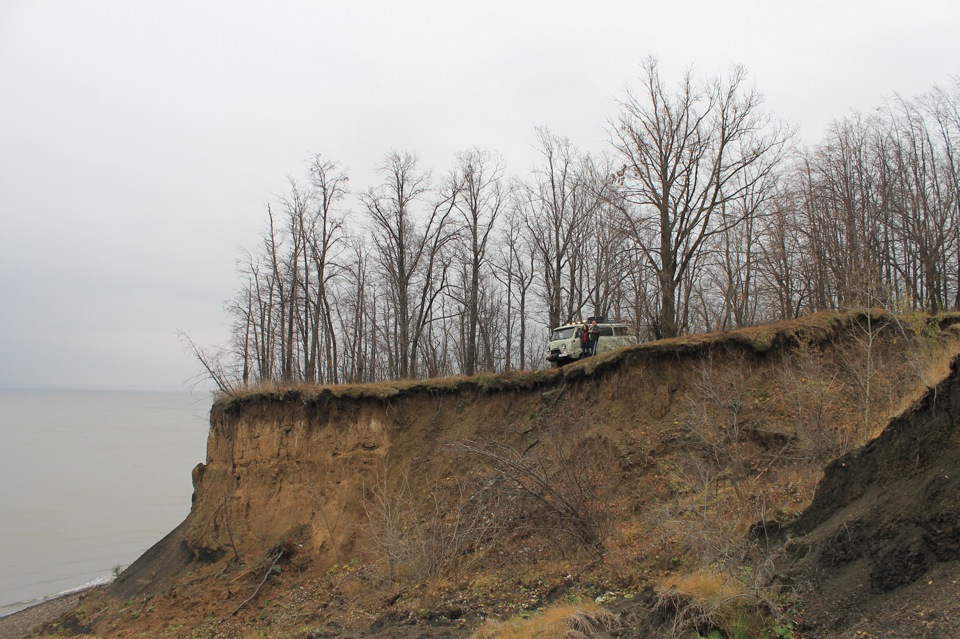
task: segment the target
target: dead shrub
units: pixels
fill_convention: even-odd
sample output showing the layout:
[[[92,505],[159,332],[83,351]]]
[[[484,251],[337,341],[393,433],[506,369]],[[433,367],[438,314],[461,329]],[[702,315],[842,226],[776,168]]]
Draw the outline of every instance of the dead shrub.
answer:
[[[500,494],[488,480],[452,479],[450,486],[414,487],[409,467],[391,467],[387,462],[368,492],[364,505],[367,520],[365,531],[372,551],[385,563],[388,581],[411,578],[421,582],[451,575],[457,571],[466,571],[478,561],[503,530],[504,523],[498,515]]]
[[[845,425],[849,410],[843,398],[843,386],[837,370],[828,364],[827,360],[819,350],[808,344],[804,344],[784,356],[780,380],[785,414],[792,424],[796,444],[784,453],[787,458],[802,461],[809,461],[822,465],[851,449],[853,445],[853,433]]]
[[[514,507],[524,513],[526,524],[550,537],[562,555],[570,543],[577,549],[585,549],[601,557],[604,552],[604,540],[608,532],[608,511],[602,497],[605,474],[603,467],[603,442],[586,437],[580,425],[565,429],[554,422],[549,428],[539,430],[537,439],[523,450],[504,443],[481,443],[470,441],[451,442],[450,446],[455,450],[481,459],[504,489],[512,488],[507,497]]]
[[[688,410],[682,419],[689,446],[688,450],[707,463],[709,469],[704,468],[702,464],[696,464],[703,487],[718,482],[728,482],[739,497],[743,498],[740,483],[747,474],[747,467],[742,450],[746,423],[744,418],[751,399],[746,389],[746,372],[742,354],[726,356],[722,363],[713,361],[712,355],[701,361],[697,371],[697,378],[693,391],[686,395]]]
[[[861,322],[852,323],[847,330],[844,340],[838,342],[838,355],[849,389],[849,393],[858,408],[859,415],[854,428],[854,443],[858,446],[866,443],[886,416],[884,412],[889,400],[892,376],[888,370],[885,334],[889,332],[889,320],[885,317],[875,319],[872,313],[866,311]]]

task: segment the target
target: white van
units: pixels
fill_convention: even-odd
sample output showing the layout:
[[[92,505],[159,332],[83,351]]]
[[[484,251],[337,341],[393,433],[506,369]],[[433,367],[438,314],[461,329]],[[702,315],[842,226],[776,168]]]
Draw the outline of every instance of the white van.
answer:
[[[556,367],[562,366],[587,356],[583,351],[582,335],[594,318],[590,318],[586,321],[566,324],[554,328],[551,334],[548,346],[546,359]],[[636,344],[637,340],[626,323],[618,322],[609,322],[602,318],[596,318],[600,334],[596,348],[596,354],[603,354],[622,347]]]

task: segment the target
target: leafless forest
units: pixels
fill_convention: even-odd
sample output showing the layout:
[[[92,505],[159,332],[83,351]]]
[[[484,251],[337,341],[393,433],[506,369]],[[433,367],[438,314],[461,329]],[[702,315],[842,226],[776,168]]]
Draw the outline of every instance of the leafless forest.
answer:
[[[239,287],[227,309],[232,322],[232,342],[217,348],[192,347],[221,391],[266,382],[349,383],[543,367],[547,329],[569,319],[597,314],[630,321],[640,341],[770,322],[818,311],[880,306],[893,310],[925,309],[932,312],[960,308],[960,79],[914,98],[891,97],[871,112],[836,119],[824,138],[811,147],[799,145],[792,131],[767,110],[742,68],[722,77],[665,79],[652,58],[606,124],[611,146],[600,156],[581,151],[559,133],[536,130],[539,163],[519,176],[509,174],[505,158],[480,146],[461,151],[443,174],[423,166],[414,152],[389,151],[378,166],[379,184],[355,186],[335,160],[317,154],[302,180],[291,179],[288,191],[268,207],[260,245],[248,249],[238,261]]]

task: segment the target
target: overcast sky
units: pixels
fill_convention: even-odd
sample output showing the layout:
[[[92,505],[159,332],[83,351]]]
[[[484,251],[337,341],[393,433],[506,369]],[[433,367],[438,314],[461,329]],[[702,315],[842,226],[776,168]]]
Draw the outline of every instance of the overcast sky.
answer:
[[[205,345],[226,340],[224,305],[236,288],[235,262],[241,247],[253,247],[264,225],[266,204],[287,189],[288,176],[302,177],[306,159],[316,152],[345,165],[355,187],[371,186],[374,167],[390,149],[415,151],[439,173],[448,170],[454,153],[474,145],[500,151],[513,174],[525,175],[536,160],[534,128],[543,125],[586,151],[606,150],[605,119],[617,112],[617,101],[638,76],[642,59],[653,54],[670,81],[692,66],[703,78],[742,63],[772,112],[799,125],[803,142],[815,144],[832,119],[875,108],[895,91],[910,98],[960,73],[960,3],[955,0],[787,2],[761,1],[644,2],[404,1],[0,0],[0,385],[180,386],[198,370],[176,336],[181,328]]]

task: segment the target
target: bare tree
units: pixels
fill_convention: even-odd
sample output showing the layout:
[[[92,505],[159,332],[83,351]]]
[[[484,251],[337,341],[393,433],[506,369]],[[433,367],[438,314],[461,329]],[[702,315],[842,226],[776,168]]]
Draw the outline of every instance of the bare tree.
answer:
[[[856,113],[833,123],[824,141],[802,156],[793,177],[792,193],[781,199],[778,208],[794,207],[797,224],[792,242],[805,253],[797,273],[808,294],[803,310],[860,308],[875,304],[904,309],[922,307],[934,312],[956,304],[960,287],[960,220],[956,182],[956,146],[960,138],[960,127],[950,118],[960,100],[934,92],[913,101],[897,96],[868,117]]]
[[[898,179],[895,187],[898,215],[896,221],[905,244],[904,263],[900,264],[901,273],[914,299],[931,312],[936,313],[947,307],[948,289],[946,261],[958,251],[955,240],[958,231],[957,206],[953,200],[956,191],[948,186],[951,174],[947,152],[939,147],[937,134],[917,105],[898,97],[890,107],[890,133],[894,142],[890,148],[893,152],[893,161]]]
[[[378,263],[385,278],[392,305],[392,329],[388,324],[381,327],[383,336],[392,336],[386,343],[392,354],[392,375],[401,378],[416,377],[420,341],[428,324],[434,320],[433,313],[437,298],[447,285],[447,257],[441,253],[453,238],[454,228],[450,222],[456,196],[453,192],[438,195],[433,204],[422,204],[430,194],[430,175],[419,169],[419,160],[415,154],[395,152],[388,153],[379,170],[385,179],[383,184],[364,193],[362,199],[370,220],[372,237]],[[422,215],[417,209],[423,205],[428,211]]]
[[[673,337],[684,330],[682,301],[684,280],[702,257],[705,241],[741,221],[738,217],[720,217],[716,213],[762,183],[782,159],[786,137],[761,110],[761,95],[746,87],[746,73],[741,67],[734,68],[730,78],[697,83],[689,70],[674,93],[664,86],[656,59],[648,58],[644,66],[641,93],[628,92],[618,119],[610,124],[613,144],[624,165],[615,177],[624,202],[624,218],[646,264],[656,274],[660,301],[656,334],[660,337]]]
[[[338,377],[341,381],[351,383],[369,382],[377,379],[375,336],[372,326],[376,319],[376,299],[370,292],[371,286],[366,246],[362,238],[352,238],[346,243],[349,257],[345,259],[341,280],[332,296],[331,309],[341,333],[340,343],[342,352],[338,360]]]
[[[531,183],[524,186],[520,203],[530,243],[534,250],[540,273],[540,295],[546,307],[548,325],[552,327],[581,314],[584,298],[585,257],[584,244],[592,215],[600,203],[584,177],[581,155],[566,138],[558,137],[543,129],[537,130],[543,164],[535,172]]]
[[[315,276],[314,292],[308,287],[309,280],[304,279],[304,297],[311,320],[310,329],[305,337],[305,347],[306,359],[304,369],[306,381],[338,382],[338,347],[339,323],[334,323],[329,291],[330,281],[337,276],[342,266],[337,263],[339,246],[344,236],[344,213],[338,209],[346,193],[347,175],[341,171],[337,163],[323,158],[317,153],[309,166],[312,188],[312,199],[311,216],[306,233],[306,242],[310,261],[304,265],[304,271],[309,272],[308,265],[312,263]]]
[[[504,324],[504,370],[526,369],[529,362],[526,351],[527,345],[527,320],[530,301],[529,291],[535,276],[535,255],[524,232],[524,223],[515,205],[508,215],[501,234],[499,254],[495,264],[494,275],[504,288],[505,311]]]
[[[485,278],[488,274],[490,257],[489,244],[498,219],[506,206],[508,193],[503,181],[503,159],[492,152],[474,148],[458,154],[450,191],[460,191],[460,197],[455,200],[455,208],[459,218],[460,231],[457,252],[461,267],[461,275],[458,288],[460,303],[463,309],[462,352],[461,370],[465,375],[472,375],[476,370],[479,357],[478,345],[481,329],[481,309]]]

